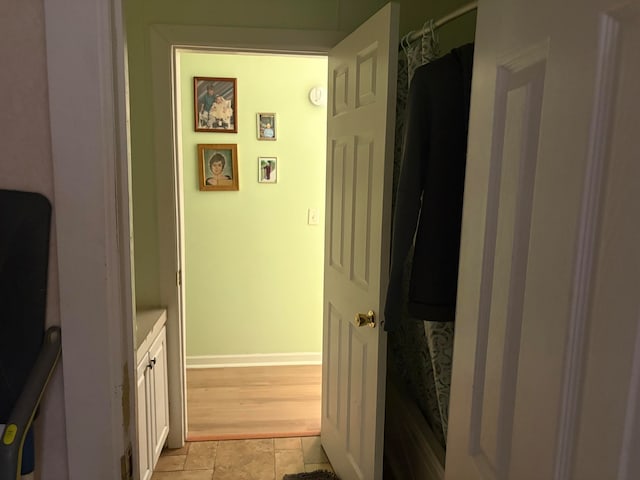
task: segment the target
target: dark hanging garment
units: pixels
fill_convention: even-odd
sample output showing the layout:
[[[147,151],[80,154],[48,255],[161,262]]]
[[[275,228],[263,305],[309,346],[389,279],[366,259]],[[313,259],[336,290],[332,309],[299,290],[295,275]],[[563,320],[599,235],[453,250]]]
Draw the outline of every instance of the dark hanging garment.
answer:
[[[406,299],[406,311],[410,317],[421,320],[448,322],[455,320],[455,310],[464,182],[465,174],[473,52],[473,43],[453,50],[445,56],[418,68],[415,72],[409,91],[402,162],[394,211],[390,278],[385,307],[385,329],[391,332],[403,317]],[[411,270],[407,297],[404,293],[403,280],[407,268]],[[408,258],[415,239],[414,257]]]

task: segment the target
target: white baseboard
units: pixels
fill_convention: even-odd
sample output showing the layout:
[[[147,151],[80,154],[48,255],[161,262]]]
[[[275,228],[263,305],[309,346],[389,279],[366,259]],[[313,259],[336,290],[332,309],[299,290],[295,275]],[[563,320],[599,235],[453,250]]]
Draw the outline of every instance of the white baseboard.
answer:
[[[321,365],[322,361],[322,354],[319,352],[305,352],[301,353],[263,354],[228,355],[186,356],[186,365],[188,369],[203,368],[239,367],[258,366],[273,366],[296,365]]]

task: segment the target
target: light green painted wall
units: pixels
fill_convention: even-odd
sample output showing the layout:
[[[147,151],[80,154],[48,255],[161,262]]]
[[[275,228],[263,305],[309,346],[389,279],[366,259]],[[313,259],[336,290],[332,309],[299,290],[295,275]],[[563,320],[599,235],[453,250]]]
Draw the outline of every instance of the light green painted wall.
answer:
[[[182,131],[182,155],[185,221],[185,275],[187,356],[236,354],[321,352],[324,226],[307,224],[307,208],[318,208],[321,221],[324,216],[326,149],[326,107],[314,107],[308,100],[309,89],[316,85],[326,86],[327,58],[323,57],[181,53],[180,64]],[[237,78],[237,134],[195,132],[193,128],[193,76],[226,77]],[[237,143],[239,191],[221,192],[199,192],[197,144]],[[257,112],[276,112],[277,141],[259,141],[256,137],[256,116]],[[258,156],[277,156],[277,184],[258,183]]]
[[[236,0],[228,2],[212,2],[208,0],[177,1],[173,0],[124,0],[129,63],[131,148],[135,260],[136,301],[139,306],[157,306],[160,302],[160,293],[158,265],[159,251],[157,234],[158,226],[157,191],[155,183],[153,102],[151,86],[152,82],[149,47],[150,26],[154,24],[205,25],[240,27],[283,28],[330,30],[348,33],[385,4],[385,0],[272,0]],[[443,16],[464,4],[466,0],[401,0],[401,35],[421,27],[425,20]],[[472,41],[474,36],[475,14],[469,14],[439,30],[442,52],[446,53],[453,47]]]
[[[158,267],[159,259],[157,195],[155,180],[156,176],[153,149],[154,151],[153,129],[154,125],[151,80],[151,70],[149,46],[149,31],[143,2],[138,0],[124,0],[126,28],[129,80],[131,167],[133,218],[134,258],[136,305],[141,308],[161,306],[160,298],[159,271]]]

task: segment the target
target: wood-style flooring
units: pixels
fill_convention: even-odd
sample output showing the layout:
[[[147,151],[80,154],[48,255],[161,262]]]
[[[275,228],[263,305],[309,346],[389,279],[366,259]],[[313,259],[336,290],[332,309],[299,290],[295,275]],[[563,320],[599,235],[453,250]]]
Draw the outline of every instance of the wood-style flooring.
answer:
[[[321,401],[321,366],[284,366],[187,369],[187,406],[188,428],[187,439],[191,441],[266,438],[300,437],[318,435],[320,431]]]

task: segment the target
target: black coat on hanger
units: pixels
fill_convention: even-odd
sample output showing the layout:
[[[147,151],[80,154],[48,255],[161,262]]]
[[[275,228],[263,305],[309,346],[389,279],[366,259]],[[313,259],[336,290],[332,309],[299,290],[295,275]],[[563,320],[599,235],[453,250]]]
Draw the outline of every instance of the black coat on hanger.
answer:
[[[434,321],[453,321],[455,316],[458,264],[467,143],[473,52],[473,44],[468,44],[416,70],[410,86],[406,113],[407,117],[401,168],[394,212],[390,279],[385,308],[385,330],[393,330],[402,317],[404,307],[403,280],[406,266],[410,264],[408,256],[415,236],[415,246],[411,267],[407,309],[409,316],[416,319]]]

